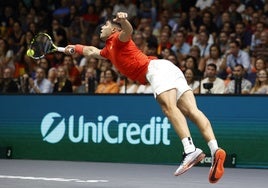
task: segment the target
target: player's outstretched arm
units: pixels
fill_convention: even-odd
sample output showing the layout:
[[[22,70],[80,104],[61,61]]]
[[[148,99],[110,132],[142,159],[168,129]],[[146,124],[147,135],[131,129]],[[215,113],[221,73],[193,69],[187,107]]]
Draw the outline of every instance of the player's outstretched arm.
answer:
[[[116,18],[112,21],[120,23],[122,31],[121,32],[119,36],[119,40],[123,42],[125,42],[129,41],[131,37],[133,32],[133,28],[131,24],[127,19],[128,18],[128,14],[124,12],[119,12],[116,14]]]
[[[74,52],[84,56],[87,56],[96,58],[101,59],[106,59],[100,55],[100,52],[101,50],[93,46],[74,45],[68,45],[65,49],[65,53],[71,55],[70,52],[70,51],[74,51]]]

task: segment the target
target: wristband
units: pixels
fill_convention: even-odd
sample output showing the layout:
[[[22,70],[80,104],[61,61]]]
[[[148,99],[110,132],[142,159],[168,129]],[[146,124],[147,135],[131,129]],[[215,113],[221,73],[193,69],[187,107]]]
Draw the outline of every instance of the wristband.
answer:
[[[83,55],[83,50],[85,46],[83,45],[78,45],[80,44],[76,45],[75,46],[75,52],[79,54],[79,55]]]

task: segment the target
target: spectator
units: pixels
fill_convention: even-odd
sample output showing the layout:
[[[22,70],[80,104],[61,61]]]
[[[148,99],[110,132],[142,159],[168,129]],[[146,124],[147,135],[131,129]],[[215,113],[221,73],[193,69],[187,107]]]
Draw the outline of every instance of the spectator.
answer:
[[[10,49],[8,44],[7,40],[6,40],[2,38],[0,38],[0,78],[4,77],[3,76],[4,69],[8,67],[11,69],[12,73],[13,74],[15,70],[15,65],[13,60],[13,56],[14,56],[13,50]]]
[[[113,11],[113,15],[116,15],[117,12],[124,12],[128,13],[129,19],[132,23],[133,22],[137,15],[137,8],[135,4],[130,1],[132,0],[119,0],[117,4],[114,6]]]
[[[190,68],[188,68],[184,71],[184,75],[186,79],[187,83],[191,88],[192,89],[194,94],[200,93],[199,92],[199,88],[200,84],[199,80],[197,80],[194,70]]]
[[[168,27],[170,31],[169,35],[177,28],[177,24],[171,16],[171,12],[167,9],[163,9],[161,13],[160,14],[159,22],[158,20],[154,26],[154,30],[153,32],[157,37],[160,36],[164,28],[164,27]]]
[[[57,81],[58,73],[57,74],[57,69],[55,67],[51,67],[48,71],[48,74],[47,79],[51,82],[53,89],[54,87],[54,86]]]
[[[199,14],[198,9],[197,7],[193,6],[192,5],[189,9],[189,11],[187,19],[183,24],[184,27],[191,33],[192,33],[192,34],[197,32],[197,27],[198,29],[202,22],[202,20]]]
[[[81,86],[79,86],[78,90],[77,88],[77,93],[86,93],[91,94],[95,93],[95,91],[97,88],[98,83],[97,80],[97,76],[96,71],[93,67],[89,67],[86,69],[85,76],[85,77],[83,81],[82,82]]]
[[[183,32],[182,31],[178,31],[175,35],[174,42],[171,48],[172,51],[177,55],[178,59],[178,61],[182,61],[189,53],[190,51],[190,45],[184,41],[186,37],[185,37]]]
[[[133,41],[136,45],[143,53],[145,52],[147,47],[147,43],[143,36],[141,32],[137,31],[133,34]]]
[[[217,76],[220,76],[221,77],[225,70],[224,70],[222,65],[223,59],[222,60],[220,49],[218,45],[214,44],[212,46],[211,44],[209,51],[209,55],[208,57],[203,59],[202,63],[200,63],[204,68],[202,70],[206,71],[205,70],[205,67],[208,65],[212,63],[216,65],[217,69],[216,67],[216,72]],[[199,67],[201,67],[200,65]]]
[[[216,42],[217,46],[218,45],[220,49],[220,54],[226,54],[226,53],[229,49],[229,37],[226,32],[222,31],[221,31],[219,35],[219,37],[217,41]]]
[[[259,71],[263,69],[267,69],[267,65],[263,58],[259,57],[261,58],[257,58],[252,68],[252,72],[249,74],[248,78],[251,82],[253,85],[255,82],[256,78]]]
[[[258,72],[257,77],[255,83],[252,88],[250,92],[252,94],[268,94],[268,71],[265,69],[263,69]]]
[[[202,24],[206,26],[207,30],[206,30],[210,35],[211,33],[214,39],[218,33],[218,29],[219,30],[217,25],[213,22],[213,16],[211,12],[207,10],[205,11],[203,11],[202,16]]]
[[[46,77],[45,70],[43,68],[39,67],[37,67],[36,70],[35,79],[29,78],[30,93],[43,94],[51,93],[53,92],[53,88],[51,83]]]
[[[21,23],[18,21],[14,21],[14,23],[13,23],[11,32],[9,33],[7,39],[8,37],[8,42],[11,49],[13,50],[14,54],[14,56],[15,54],[16,56],[19,51],[19,50],[23,45],[25,41],[25,34],[23,30],[22,31]]]
[[[52,15],[53,13],[53,17],[61,21],[59,22],[62,23],[63,23],[65,18],[69,15],[70,15],[70,1],[64,0],[60,0],[59,2],[59,6],[57,7],[56,8],[53,12]]]
[[[268,62],[268,31],[266,30],[265,30],[261,33],[260,38],[260,44],[256,46],[255,47],[252,52],[252,62],[255,62],[256,58],[260,57],[264,58],[264,60],[267,64]]]
[[[231,1],[230,5],[228,9],[230,16],[232,24],[236,24],[238,22],[242,22],[242,17],[240,13],[238,11],[237,13],[238,3],[234,1]]]
[[[242,64],[236,64],[234,68],[232,72],[233,72],[233,80],[230,81],[227,85],[225,89],[225,93],[230,94],[249,94],[250,91],[252,87],[252,83],[248,80],[244,78],[245,72],[244,68]]]
[[[199,45],[200,41],[200,33],[204,32],[208,34],[209,36],[208,41],[207,43],[211,45],[212,44],[214,43],[214,39],[213,35],[208,32],[207,30],[207,26],[203,24],[201,24],[198,29],[198,31],[193,37],[192,41],[192,45]]]
[[[157,47],[158,43],[158,40],[156,36],[154,35],[153,34],[153,28],[149,25],[146,26],[146,28],[145,26],[143,31],[141,31],[143,35],[144,38],[149,45],[156,45]]]
[[[235,35],[236,39],[240,39],[241,43],[240,48],[248,52],[249,52],[251,43],[251,39],[252,35],[250,31],[248,30],[247,30],[246,26],[243,22],[239,22],[235,24]]]
[[[40,59],[36,61],[37,65],[45,70],[45,74],[48,75],[48,72],[51,67],[50,68],[50,64],[48,60],[49,59],[43,58],[41,59]]]
[[[72,83],[68,78],[68,71],[65,66],[59,66],[57,70],[58,75],[57,77],[57,81],[54,86],[53,93],[72,93],[73,91],[72,87]]]
[[[179,62],[176,55],[173,53],[172,53],[167,56],[167,60],[171,61],[173,63],[177,66],[179,66]]]
[[[104,83],[102,83],[98,85],[96,90],[95,93],[100,94],[114,94],[119,93],[120,87],[119,89],[119,85],[116,83],[117,77],[116,72],[112,69],[107,69],[104,73]]]
[[[252,35],[250,49],[252,51],[254,50],[256,46],[258,46],[261,42],[261,34],[264,30],[265,32],[265,24],[263,22],[259,22],[256,24],[256,28],[253,34]]]
[[[17,93],[18,91],[18,87],[17,83],[13,80],[12,71],[9,67],[6,67],[3,72],[3,78],[0,78],[0,93]]]
[[[220,79],[222,78],[217,77],[217,66],[213,63],[211,63],[206,66],[206,73],[205,71],[206,78],[201,81],[200,89],[200,93],[203,94],[209,93],[210,94],[223,94],[225,89],[225,85],[224,80]]]
[[[157,54],[160,56],[162,52],[162,50],[166,48],[169,49],[171,48],[172,44],[170,41],[170,34],[168,32],[162,31],[164,32],[161,32],[160,36],[160,40],[158,44],[157,50]]]
[[[152,20],[152,25],[155,25],[157,17],[157,1],[153,0],[139,0],[138,3],[139,1],[139,6],[137,10],[138,17],[142,18],[146,18]]]
[[[75,63],[74,61],[72,57],[73,56],[65,55],[63,60],[63,64],[66,68],[68,70],[69,76],[69,80],[71,81],[74,93],[75,91],[76,93],[76,89],[81,85],[81,75],[79,70],[79,66],[78,68],[76,61]]]
[[[204,58],[205,57],[209,56],[209,50],[211,45],[212,44],[208,42],[209,40],[209,36],[210,36],[208,32],[202,31],[197,35],[199,35],[198,38],[198,40],[196,44],[199,47],[200,51],[200,56]]]
[[[237,41],[231,41],[229,44],[230,50],[222,57],[224,57],[223,62],[223,69],[226,69],[227,74],[230,74],[231,70],[235,69],[234,68],[237,64],[241,64],[242,65],[244,70],[246,73],[250,73],[251,70],[249,54],[245,51],[241,49],[240,48],[240,43]]]
[[[125,78],[124,76],[123,83],[122,85],[121,85],[119,93],[130,94],[136,93],[138,88],[138,85],[135,83],[137,82],[135,82],[129,78]]]
[[[203,77],[203,73],[198,69],[198,63],[195,57],[193,56],[188,55],[185,59],[184,62],[184,66],[182,68],[183,72],[184,71],[187,69],[192,69],[194,72],[194,76],[195,74],[197,79],[201,79]]]

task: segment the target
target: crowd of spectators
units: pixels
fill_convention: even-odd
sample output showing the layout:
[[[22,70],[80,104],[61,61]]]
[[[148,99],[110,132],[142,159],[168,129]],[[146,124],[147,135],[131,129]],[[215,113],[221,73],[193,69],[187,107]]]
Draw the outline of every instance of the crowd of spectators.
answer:
[[[13,1],[0,1],[0,93],[88,93],[92,94],[107,93],[153,93],[149,85],[141,85],[125,77],[119,73],[109,60],[103,60],[75,55],[69,56],[59,52],[49,54],[40,60],[34,60],[27,56],[26,52],[33,37],[39,32],[45,32],[51,35],[55,44],[63,47],[69,44],[76,44],[91,45],[101,48],[105,45],[99,38],[100,27],[107,19],[119,11],[127,12],[134,29],[133,40],[140,50],[146,54],[169,60],[179,67],[184,73],[188,83],[192,88],[195,94],[268,94],[268,0],[262,0],[131,0],[13,0]]]

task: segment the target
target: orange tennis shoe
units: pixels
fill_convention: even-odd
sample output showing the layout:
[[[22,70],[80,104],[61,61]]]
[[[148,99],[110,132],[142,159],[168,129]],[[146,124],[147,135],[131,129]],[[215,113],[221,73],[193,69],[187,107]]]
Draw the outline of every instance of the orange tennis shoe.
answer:
[[[209,177],[209,181],[210,183],[214,183],[218,182],[219,179],[223,176],[224,172],[224,164],[226,156],[226,154],[224,150],[222,149],[217,149],[213,157],[212,158],[212,165],[210,169]]]

